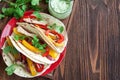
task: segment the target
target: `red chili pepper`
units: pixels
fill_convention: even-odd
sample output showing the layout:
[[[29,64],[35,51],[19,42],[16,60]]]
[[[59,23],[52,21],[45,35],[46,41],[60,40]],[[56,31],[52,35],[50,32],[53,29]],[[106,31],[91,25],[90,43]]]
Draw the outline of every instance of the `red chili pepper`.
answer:
[[[64,36],[61,34],[60,34],[54,30],[48,30],[44,33],[47,35],[50,33],[54,34],[58,36],[58,40],[55,42],[60,43],[64,41]]]
[[[34,25],[37,26],[45,30],[48,30],[47,25],[37,24]]]
[[[21,18],[20,18],[19,22],[23,22],[24,20],[22,19],[27,18],[33,19],[36,18],[35,16],[31,15],[29,16],[24,16]]]
[[[35,63],[35,67],[37,72],[41,72],[44,68],[44,65],[42,64]]]
[[[41,56],[46,57],[48,55],[49,55],[50,48],[48,47],[46,47],[46,52]]]

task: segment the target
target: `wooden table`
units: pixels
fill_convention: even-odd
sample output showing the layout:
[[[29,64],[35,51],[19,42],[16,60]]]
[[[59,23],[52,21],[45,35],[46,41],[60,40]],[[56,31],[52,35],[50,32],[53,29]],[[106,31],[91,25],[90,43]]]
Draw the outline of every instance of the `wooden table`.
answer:
[[[53,78],[55,80],[120,80],[120,41],[120,0],[75,0],[75,5],[73,11],[73,12],[70,17],[64,20],[63,21],[67,27],[69,38],[67,50],[67,53],[64,59],[58,68],[54,71]],[[9,76],[7,76],[4,70],[6,66],[5,65],[3,61],[1,55],[0,57],[0,80],[25,80],[23,79],[25,78],[21,78],[15,75]],[[5,25],[9,18],[4,18],[6,19],[0,20],[0,29],[2,30],[4,25]],[[42,76],[42,78],[25,79],[26,80],[50,80]]]

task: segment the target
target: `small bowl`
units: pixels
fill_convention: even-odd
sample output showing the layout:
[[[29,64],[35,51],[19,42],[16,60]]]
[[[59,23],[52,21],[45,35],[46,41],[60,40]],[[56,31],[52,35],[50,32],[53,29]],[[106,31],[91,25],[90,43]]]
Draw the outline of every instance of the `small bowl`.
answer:
[[[72,0],[69,4],[69,8],[67,8],[67,10],[61,12],[55,11],[56,10],[52,7],[51,2],[54,0],[49,0],[49,8],[48,6],[49,10],[49,13],[55,17],[59,19],[65,19],[66,18],[71,14],[73,5],[73,1]],[[56,2],[56,4],[57,4],[57,3]]]

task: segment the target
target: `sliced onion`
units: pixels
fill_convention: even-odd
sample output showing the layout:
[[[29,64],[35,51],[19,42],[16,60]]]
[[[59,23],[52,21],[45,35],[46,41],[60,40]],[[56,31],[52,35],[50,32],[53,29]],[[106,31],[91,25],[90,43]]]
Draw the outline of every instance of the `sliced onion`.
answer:
[[[53,59],[49,54],[47,57],[49,60],[54,61],[56,59]]]

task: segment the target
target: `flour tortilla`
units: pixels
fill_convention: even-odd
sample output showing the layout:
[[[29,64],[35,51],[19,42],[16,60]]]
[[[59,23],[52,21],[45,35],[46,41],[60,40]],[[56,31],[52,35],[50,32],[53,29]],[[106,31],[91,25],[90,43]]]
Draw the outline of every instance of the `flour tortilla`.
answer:
[[[33,77],[36,77],[42,75],[49,68],[50,68],[51,65],[48,64],[44,64],[45,66],[44,70],[42,72],[37,72],[37,75],[33,76],[29,72],[27,72],[27,70],[25,70],[25,68],[22,67],[22,66],[19,66],[19,65],[18,66],[15,66],[15,71],[14,71],[14,74],[15,74],[21,77],[25,77],[25,78],[33,78]],[[12,65],[12,64],[14,64],[15,60],[14,58],[13,55],[11,55],[9,52],[8,54],[2,53],[2,56],[5,63],[8,66]],[[4,44],[3,48],[6,46],[6,42]],[[9,54],[9,55],[8,55]],[[29,57],[28,57],[29,58]],[[12,59],[11,58],[12,58]],[[23,64],[24,65],[24,64]]]
[[[68,41],[68,38],[66,28],[64,24],[59,20],[45,13],[40,13],[44,20],[47,21],[48,26],[49,25],[53,25],[55,23],[59,26],[63,26],[64,30],[62,33],[62,34],[64,37],[64,42],[63,40],[64,45],[62,47],[58,47],[53,44],[53,42],[51,42],[45,34],[40,28],[36,27],[33,25],[31,25],[33,27],[29,27],[30,26],[29,24],[25,23],[27,24],[17,22],[19,23],[16,24],[20,25],[23,25],[22,27],[33,33],[34,33],[40,36],[49,46],[57,52],[60,53],[62,53],[66,46]],[[24,25],[25,25],[26,25],[25,27]],[[27,27],[26,26],[29,26]]]
[[[44,64],[44,63],[49,64],[51,64],[57,61],[58,60],[60,55],[58,53],[58,56],[54,61],[50,60],[45,57],[41,56],[43,55],[37,54],[31,51],[24,46],[18,41],[14,40],[13,36],[12,35],[9,37],[14,47],[20,52],[22,53],[20,54],[22,54],[29,58],[33,61],[37,63]]]
[[[56,51],[59,53],[62,53],[67,44],[68,40],[68,38],[66,28],[64,24],[59,20],[49,15],[44,13],[40,13],[44,19],[48,22],[49,25],[51,25],[55,23],[59,26],[63,26],[64,27],[64,31],[62,33],[64,37],[64,42],[63,40],[64,45],[62,47],[58,47],[53,44],[48,38],[45,34],[40,28],[36,27],[34,27],[38,29],[40,34],[41,34],[42,39]]]

